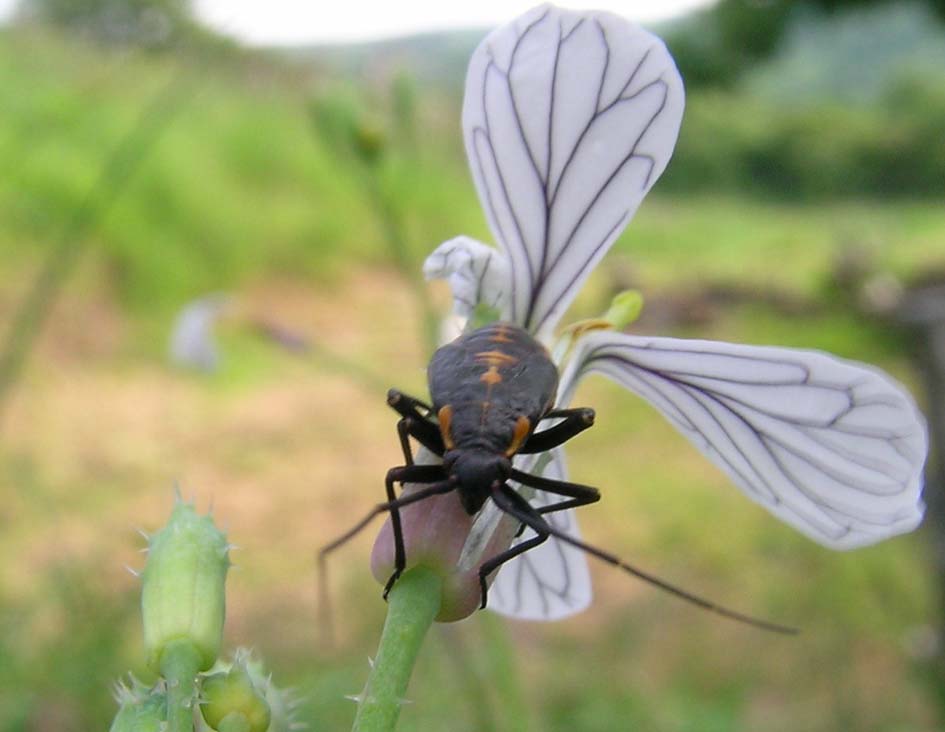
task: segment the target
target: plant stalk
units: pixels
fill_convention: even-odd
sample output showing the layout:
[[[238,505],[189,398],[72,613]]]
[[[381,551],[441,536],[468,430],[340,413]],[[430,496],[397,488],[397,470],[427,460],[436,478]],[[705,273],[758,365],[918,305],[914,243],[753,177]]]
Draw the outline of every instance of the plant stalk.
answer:
[[[182,639],[169,643],[161,655],[161,672],[167,686],[167,732],[194,732],[194,706],[196,702],[195,680],[201,663],[201,655],[190,641]]]
[[[423,640],[440,607],[442,579],[431,570],[423,567],[416,567],[405,573],[396,583],[389,594],[388,612],[377,655],[364,690],[360,697],[353,732],[392,732],[395,728],[412,670]]]

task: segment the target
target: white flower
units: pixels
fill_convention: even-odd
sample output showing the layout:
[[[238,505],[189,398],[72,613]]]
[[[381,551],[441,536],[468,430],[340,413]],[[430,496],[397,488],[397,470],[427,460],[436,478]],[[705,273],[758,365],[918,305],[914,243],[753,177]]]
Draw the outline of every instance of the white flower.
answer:
[[[618,17],[602,12],[576,13],[544,5],[490,34],[475,51],[468,70],[462,124],[473,178],[498,250],[463,236],[448,241],[431,254],[423,269],[428,278],[447,278],[453,290],[455,314],[468,318],[483,304],[551,345],[556,326],[586,277],[616,239],[671,158],[684,106],[682,81],[661,40]],[[812,351],[630,335],[610,330],[577,332],[561,368],[557,407],[568,405],[580,378],[600,372],[646,399],[731,478],[747,496],[817,542],[835,549],[851,549],[911,530],[922,520],[922,470],[927,450],[925,423],[905,389],[877,369]],[[590,586],[582,553],[553,538],[502,567],[490,592],[489,608],[518,617],[551,619],[570,615],[590,603]],[[460,569],[477,566],[503,514],[490,502],[478,515],[460,560]],[[516,466],[565,478],[560,449],[536,466],[530,457]],[[574,536],[577,530],[571,511],[546,516]]]
[[[217,323],[232,305],[232,297],[221,294],[211,294],[189,302],[178,314],[173,327],[169,345],[169,356],[174,365],[206,372],[216,371],[220,361],[219,353],[213,334],[213,330]]]

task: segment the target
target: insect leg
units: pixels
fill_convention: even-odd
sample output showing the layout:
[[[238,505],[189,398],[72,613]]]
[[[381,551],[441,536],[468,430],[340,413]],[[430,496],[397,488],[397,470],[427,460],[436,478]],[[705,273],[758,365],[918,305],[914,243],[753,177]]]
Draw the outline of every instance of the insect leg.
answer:
[[[327,555],[351,539],[367,526],[375,516],[387,512],[394,513],[400,508],[436,494],[447,492],[455,487],[443,488],[437,484],[445,478],[445,472],[441,465],[424,465],[422,466],[406,466],[389,470],[385,483],[388,488],[387,493],[389,500],[384,503],[377,504],[363,519],[337,539],[323,546],[319,551],[320,562]],[[394,497],[393,482],[434,483],[434,485],[399,498]]]
[[[766,630],[786,634],[797,634],[797,629],[752,617],[724,607],[689,592],[625,562],[616,556],[573,537],[551,525],[522,497],[508,486],[503,484],[493,489],[491,496],[496,505],[502,510],[531,528],[538,534],[550,535],[626,572],[631,575],[695,605],[727,618]]]
[[[517,452],[523,454],[532,454],[546,451],[558,446],[594,424],[595,411],[588,408],[554,410],[545,415],[542,419],[553,418],[563,418],[563,421],[547,429],[532,434]]]
[[[546,513],[591,504],[600,500],[600,493],[596,488],[579,484],[542,477],[523,472],[513,468],[510,475],[511,479],[528,486],[547,492],[567,497],[571,500],[569,500],[536,509],[538,513]]]
[[[403,418],[397,421],[397,429],[399,440],[407,467],[414,465],[414,461],[413,454],[409,440],[410,431],[413,426],[412,422],[407,418]]]
[[[537,507],[536,510],[540,515],[564,510],[594,503],[600,500],[600,493],[596,488],[574,483],[546,478],[513,469],[511,478],[522,484],[537,488],[546,492],[569,497],[569,499],[545,506]],[[525,524],[522,524],[515,536],[519,537],[524,532]]]
[[[406,436],[404,432],[412,436],[425,447],[437,455],[442,456],[445,451],[445,447],[438,426],[431,422],[425,415],[420,413],[419,408],[423,408],[428,413],[432,408],[412,397],[405,395],[398,391],[391,389],[388,394],[388,404],[403,417],[398,424],[398,432],[400,436],[402,448],[406,442]],[[408,465],[412,464],[412,454],[408,452],[408,448],[404,448],[404,454]]]
[[[430,416],[433,412],[433,407],[416,398],[392,388],[388,391],[387,400],[388,405],[403,416]],[[427,414],[420,415],[421,410]]]
[[[503,564],[523,553],[543,543],[548,537],[548,533],[539,533],[533,537],[514,546],[483,563],[479,569],[479,579],[481,591],[481,600],[480,609],[486,608],[488,595],[487,578]]]
[[[435,495],[455,490],[456,482],[447,480],[445,471],[441,465],[412,465],[391,469],[386,476],[385,481],[395,552],[395,569],[385,585],[383,595],[386,600],[391,589],[406,567],[406,556],[399,508],[409,504],[404,502],[411,498],[410,503]],[[432,486],[395,499],[394,482],[429,483],[434,482]]]
[[[395,563],[399,561],[399,570],[385,588],[384,598],[386,597],[390,587],[405,565],[405,553],[400,522],[399,509],[435,495],[446,493],[456,488],[453,483],[443,480],[445,473],[440,465],[394,467],[389,471],[386,482],[388,502],[378,504],[359,522],[341,536],[321,548],[318,555],[319,573],[319,596],[323,599],[322,606],[327,608],[327,575],[326,556],[344,544],[360,532],[377,516],[386,512],[391,513],[395,544]],[[394,499],[393,483],[399,480],[420,483],[432,483],[434,484]]]

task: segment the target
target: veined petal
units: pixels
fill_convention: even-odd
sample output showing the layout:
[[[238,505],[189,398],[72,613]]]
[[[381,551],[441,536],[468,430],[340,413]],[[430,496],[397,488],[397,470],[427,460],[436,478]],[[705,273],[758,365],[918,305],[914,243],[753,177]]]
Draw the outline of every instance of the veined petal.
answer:
[[[871,367],[814,351],[741,345],[711,341],[637,337],[619,333],[597,331],[584,335],[576,345],[562,382],[562,403],[567,403],[581,375],[600,372],[646,399],[754,500],[782,520],[824,545],[836,549],[852,549],[912,530],[920,523],[924,508],[920,495],[927,444],[926,424],[907,391],[887,375]]]
[[[675,66],[661,40],[623,19],[605,12],[571,12],[545,5],[494,31],[480,44],[469,63],[463,112],[463,129],[472,174],[493,235],[508,259],[510,270],[510,319],[543,338],[548,336],[591,270],[626,226],[640,202],[665,168],[675,144],[684,105],[682,84]]]
[[[483,305],[497,311],[501,319],[509,319],[509,278],[507,257],[496,249],[466,236],[458,236],[439,245],[426,259],[423,266],[423,272],[426,279],[446,279],[451,287],[454,314],[465,319],[471,317],[477,306]]]

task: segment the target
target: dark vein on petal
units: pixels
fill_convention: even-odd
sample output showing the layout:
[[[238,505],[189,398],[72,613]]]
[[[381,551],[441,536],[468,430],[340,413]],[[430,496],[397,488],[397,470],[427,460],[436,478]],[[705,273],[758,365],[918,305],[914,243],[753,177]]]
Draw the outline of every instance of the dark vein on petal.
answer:
[[[530,323],[535,305],[548,278],[571,246],[577,233],[612,182],[631,161],[639,157],[636,153],[637,148],[654,123],[661,115],[665,107],[668,96],[668,87],[664,81],[659,80],[663,90],[663,97],[659,106],[634,142],[629,153],[622,159],[603,183],[599,186],[580,216],[549,266],[540,272],[537,280],[533,282],[531,304],[525,318],[526,328]],[[642,190],[646,189],[653,171],[652,164]],[[565,174],[558,179],[558,184],[554,196],[559,190]],[[585,257],[585,263],[591,260]],[[577,279],[572,277],[572,283]],[[600,247],[593,252],[596,254]],[[542,322],[547,318],[543,317]]]
[[[908,491],[908,485],[883,470],[875,471],[899,486],[901,490],[894,492],[884,491],[879,493],[863,487],[860,481],[839,474],[821,461],[785,442],[776,435],[760,428],[737,410],[726,404],[714,394],[691,386],[687,387],[658,371],[650,370],[614,354],[608,354],[605,358],[622,362],[631,369],[638,370],[666,380],[687,392],[702,405],[705,410],[710,411],[704,400],[711,401],[743,423],[762,443],[765,451],[774,462],[791,485],[833,523],[837,524],[836,518],[826,513],[825,508],[851,518],[856,518],[866,524],[889,526],[891,522],[884,522],[872,516],[864,516],[852,508],[846,509],[834,504],[811,492],[783,462],[774,451],[775,447],[797,458],[823,475],[850,489],[879,497],[894,497]],[[827,450],[844,457],[836,452],[831,444],[818,443]],[[796,426],[792,420],[777,420],[787,427]],[[736,444],[736,449],[750,464],[755,465]],[[786,506],[802,520],[808,520],[796,510]],[[726,464],[731,466],[731,462],[722,456]],[[656,391],[669,399],[660,389]],[[731,443],[731,437],[726,431],[726,436]],[[697,431],[705,438],[705,432]]]
[[[602,93],[609,67],[611,51],[609,43],[607,39],[606,32],[599,20],[595,18],[595,24],[600,33],[605,52],[605,59],[603,68],[600,77],[595,105],[595,117],[600,111],[600,106]]]
[[[517,282],[515,257],[511,256],[512,241],[504,230],[501,219],[497,214],[497,210],[492,199],[492,186],[488,185],[484,167],[481,158],[478,141],[483,139],[495,167],[496,175],[499,181],[501,190],[520,241],[524,248],[524,242],[520,224],[510,201],[507,187],[502,172],[499,168],[495,153],[488,135],[488,131],[480,127],[476,127],[472,130],[473,138],[473,148],[475,152],[480,176],[483,181],[486,192],[486,203],[495,223],[500,240],[510,252],[508,259],[510,264],[512,287],[512,297],[513,313],[516,309]]]
[[[545,308],[543,316],[533,331],[538,332],[555,312],[561,301],[562,295],[572,289],[577,282],[584,277],[587,271],[592,265],[598,253],[612,243],[611,239],[617,231],[623,228],[630,216],[630,211],[625,211],[616,222],[592,249],[590,255],[584,259],[584,262],[578,270],[573,273],[566,286],[559,289],[559,295],[551,306]],[[537,303],[540,293],[533,295],[532,302],[533,307]],[[557,265],[557,258],[549,270],[549,274]]]

